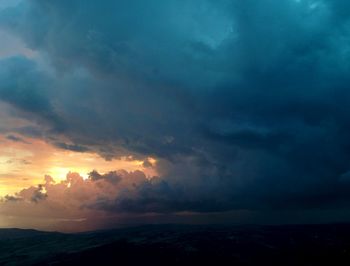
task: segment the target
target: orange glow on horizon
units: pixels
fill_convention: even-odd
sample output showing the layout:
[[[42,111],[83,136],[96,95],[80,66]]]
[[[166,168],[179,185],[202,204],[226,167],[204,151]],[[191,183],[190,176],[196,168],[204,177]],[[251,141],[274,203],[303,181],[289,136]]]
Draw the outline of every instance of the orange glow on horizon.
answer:
[[[41,140],[29,138],[18,141],[10,140],[0,134],[0,197],[4,196],[8,194],[13,194],[28,186],[35,185],[42,183],[45,175],[49,175],[59,182],[66,179],[67,172],[78,172],[84,179],[88,179],[88,173],[95,169],[102,174],[111,171],[122,169],[129,171],[141,170],[149,177],[157,175],[154,167],[145,167],[142,160],[133,160],[128,157],[107,161],[97,154],[87,152],[83,153],[59,149]],[[148,158],[148,161],[154,166],[157,161],[153,158]]]

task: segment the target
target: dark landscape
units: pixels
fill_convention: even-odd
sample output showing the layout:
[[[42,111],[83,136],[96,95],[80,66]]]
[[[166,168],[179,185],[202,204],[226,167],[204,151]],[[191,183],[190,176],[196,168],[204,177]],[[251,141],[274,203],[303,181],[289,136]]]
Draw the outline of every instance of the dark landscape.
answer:
[[[350,224],[331,224],[329,225],[294,225],[272,226],[203,226],[181,225],[149,225],[130,228],[75,234],[49,233],[32,230],[8,229],[0,229],[0,265],[134,265],[246,265],[350,265]]]

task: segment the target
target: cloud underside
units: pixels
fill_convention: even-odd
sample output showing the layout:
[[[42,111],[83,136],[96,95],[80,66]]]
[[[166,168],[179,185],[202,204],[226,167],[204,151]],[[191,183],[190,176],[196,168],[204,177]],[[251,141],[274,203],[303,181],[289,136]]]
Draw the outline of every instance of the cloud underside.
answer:
[[[347,0],[219,1],[105,1],[98,3],[92,0],[58,1],[29,0],[0,11],[0,29],[21,39],[27,49],[35,51],[35,56],[22,55],[3,57],[0,61],[0,99],[18,110],[17,115],[32,122],[32,126],[0,128],[12,141],[21,141],[20,136],[43,139],[57,147],[78,152],[95,152],[108,159],[131,155],[136,158],[157,157],[157,167],[160,177],[151,181],[142,176],[140,183],[121,188],[121,180],[95,173],[88,181],[77,179],[81,190],[93,191],[94,199],[84,203],[84,194],[67,192],[63,202],[78,201],[80,206],[111,212],[128,212],[132,213],[189,211],[204,212],[233,210],[335,208],[349,205],[350,177],[349,101],[350,23],[350,5]],[[50,189],[55,190],[61,185],[46,184],[47,195],[39,188],[33,188],[34,198],[39,202],[50,202]],[[108,193],[102,188],[107,181],[114,192]],[[23,200],[15,197],[6,200],[23,204]]]

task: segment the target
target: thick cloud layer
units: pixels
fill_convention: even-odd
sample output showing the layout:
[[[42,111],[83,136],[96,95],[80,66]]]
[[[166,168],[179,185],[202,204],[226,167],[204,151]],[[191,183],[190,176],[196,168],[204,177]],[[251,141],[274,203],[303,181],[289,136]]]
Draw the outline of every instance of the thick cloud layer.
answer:
[[[335,208],[349,204],[349,177],[350,146],[349,133],[350,93],[348,89],[350,69],[350,7],[346,0],[334,0],[192,1],[121,1],[65,0],[59,1],[29,0],[0,12],[0,27],[23,40],[28,47],[40,54],[33,58],[15,57],[0,59],[0,99],[20,109],[24,117],[37,121],[38,127],[17,129],[17,133],[43,138],[57,147],[79,151],[95,151],[107,159],[127,154],[142,158],[152,156],[158,159],[158,171],[163,181],[155,186],[148,183],[133,192],[132,196],[111,202],[98,201],[94,206],[118,212],[217,211],[240,209],[319,208]],[[99,180],[101,176],[94,174],[93,179]]]

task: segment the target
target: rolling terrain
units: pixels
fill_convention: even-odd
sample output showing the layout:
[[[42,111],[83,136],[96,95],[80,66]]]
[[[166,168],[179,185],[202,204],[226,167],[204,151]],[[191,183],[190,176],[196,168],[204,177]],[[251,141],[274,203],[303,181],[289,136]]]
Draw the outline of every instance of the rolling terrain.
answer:
[[[344,224],[334,224],[330,225],[295,225],[273,226],[207,226],[173,225],[149,225],[130,228],[75,234],[50,233],[31,230],[5,229],[0,230],[0,265],[8,266],[17,265],[138,265],[142,264],[161,265],[195,265],[199,264],[210,265],[350,265],[350,225]]]

